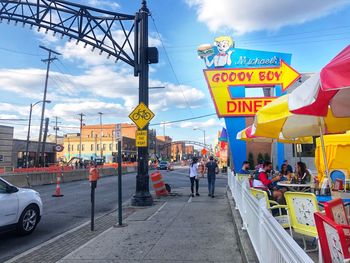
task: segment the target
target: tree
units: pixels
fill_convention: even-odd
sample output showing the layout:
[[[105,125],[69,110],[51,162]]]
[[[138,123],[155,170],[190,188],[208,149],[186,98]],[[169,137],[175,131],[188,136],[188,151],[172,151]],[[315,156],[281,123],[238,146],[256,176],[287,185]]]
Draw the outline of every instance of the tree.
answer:
[[[265,153],[264,156],[264,161],[271,161],[270,157],[268,153]]]
[[[252,152],[249,152],[248,157],[248,161],[250,165],[250,169],[253,170],[255,168],[254,161],[254,156]]]
[[[258,155],[257,159],[257,163],[259,164],[264,162],[264,158],[262,153],[259,152]]]

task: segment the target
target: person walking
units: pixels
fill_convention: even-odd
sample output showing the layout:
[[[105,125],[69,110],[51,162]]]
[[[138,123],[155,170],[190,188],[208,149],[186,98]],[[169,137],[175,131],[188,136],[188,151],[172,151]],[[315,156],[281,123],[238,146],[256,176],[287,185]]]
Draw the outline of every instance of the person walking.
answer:
[[[198,172],[198,168],[199,166],[197,157],[193,157],[192,162],[190,166],[189,172],[190,172],[191,191],[191,196],[194,197],[194,184],[196,184],[196,196],[200,196],[199,192],[199,185]]]
[[[198,172],[201,178],[204,178],[205,170],[205,166],[203,158],[199,161],[198,166]]]
[[[215,189],[215,185],[216,175],[218,172],[218,166],[216,162],[214,160],[213,156],[210,156],[209,158],[209,162],[206,163],[207,176],[208,184],[208,196],[209,196],[213,198],[215,197],[214,193]]]

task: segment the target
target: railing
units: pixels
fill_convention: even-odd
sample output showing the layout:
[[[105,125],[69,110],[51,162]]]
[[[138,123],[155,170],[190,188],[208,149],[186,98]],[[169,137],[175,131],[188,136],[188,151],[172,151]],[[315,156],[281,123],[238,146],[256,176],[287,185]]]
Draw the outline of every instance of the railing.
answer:
[[[239,211],[243,221],[243,228],[247,231],[255,251],[260,262],[265,263],[263,262],[269,263],[273,262],[280,263],[286,262],[295,263],[299,262],[301,263],[314,262],[293,239],[285,229],[278,223],[267,209],[265,200],[258,200],[250,193],[248,180],[246,176],[235,176],[229,172],[228,175],[228,184],[236,204],[236,207]]]

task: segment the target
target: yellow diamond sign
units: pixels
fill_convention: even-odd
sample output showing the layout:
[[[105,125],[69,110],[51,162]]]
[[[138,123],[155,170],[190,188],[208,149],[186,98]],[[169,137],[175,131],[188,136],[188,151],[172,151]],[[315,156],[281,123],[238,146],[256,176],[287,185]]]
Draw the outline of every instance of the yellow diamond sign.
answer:
[[[129,117],[136,125],[139,129],[143,129],[154,117],[155,115],[144,103],[140,103],[131,113],[129,116]]]

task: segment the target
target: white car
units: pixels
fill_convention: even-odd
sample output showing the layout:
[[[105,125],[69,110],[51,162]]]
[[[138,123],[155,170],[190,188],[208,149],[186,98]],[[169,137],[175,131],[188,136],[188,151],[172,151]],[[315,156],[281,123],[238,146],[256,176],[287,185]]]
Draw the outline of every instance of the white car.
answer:
[[[16,229],[20,235],[28,235],[34,231],[41,218],[42,213],[43,209],[42,201],[38,192],[30,189],[20,188],[14,186],[8,182],[1,178],[0,179],[0,232],[6,230],[12,229]]]

